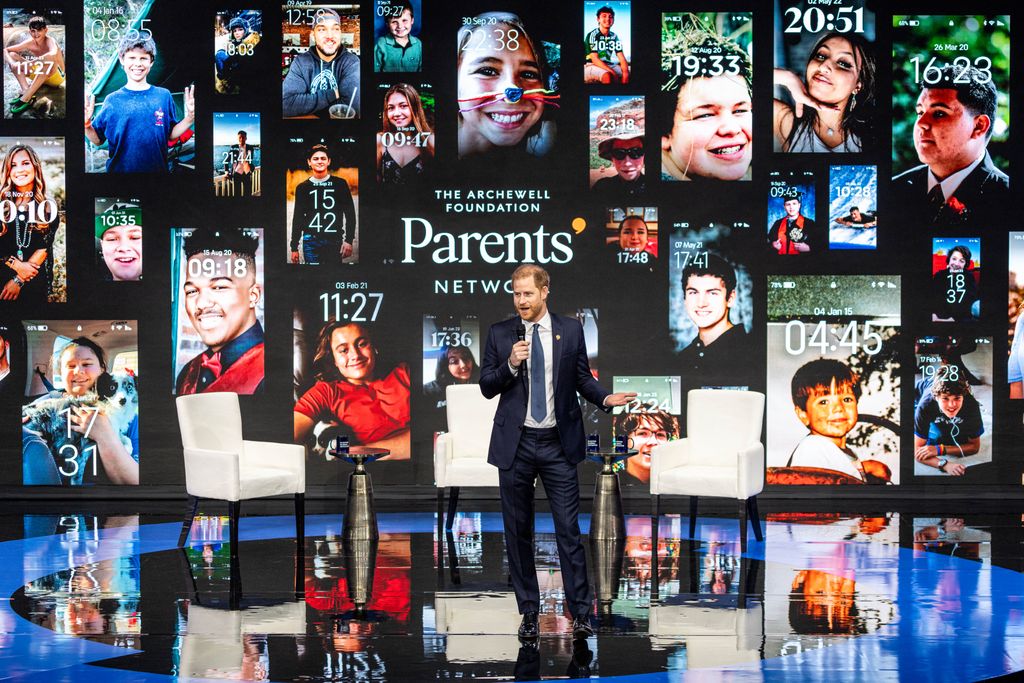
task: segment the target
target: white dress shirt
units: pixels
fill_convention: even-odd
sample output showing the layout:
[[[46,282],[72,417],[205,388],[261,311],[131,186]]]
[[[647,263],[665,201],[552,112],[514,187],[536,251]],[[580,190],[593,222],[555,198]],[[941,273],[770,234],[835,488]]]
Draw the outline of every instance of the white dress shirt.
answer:
[[[942,190],[944,199],[948,201],[955,192],[966,177],[981,163],[984,158],[984,153],[971,164],[964,168],[950,175],[940,182],[929,168],[928,172],[927,191],[930,192],[936,185],[940,185]]]

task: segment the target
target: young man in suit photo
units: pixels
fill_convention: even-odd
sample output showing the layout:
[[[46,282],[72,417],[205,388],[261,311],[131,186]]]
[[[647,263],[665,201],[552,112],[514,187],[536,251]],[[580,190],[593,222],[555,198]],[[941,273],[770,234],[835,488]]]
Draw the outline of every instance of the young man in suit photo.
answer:
[[[922,164],[893,178],[893,192],[898,201],[893,205],[901,207],[915,223],[928,222],[921,228],[935,228],[969,226],[988,227],[1005,223],[1010,200],[1008,176],[995,166],[987,150],[996,119],[997,92],[990,78],[974,67],[963,68],[949,65],[941,69],[941,77],[933,84],[923,83],[917,103],[917,120],[912,133],[915,149]]]
[[[540,476],[549,500],[555,526],[566,605],[573,615],[573,638],[586,638],[594,633],[589,620],[591,601],[584,550],[578,523],[579,489],[577,466],[585,457],[585,438],[578,393],[606,412],[635,398],[636,393],[610,393],[596,381],[590,369],[582,326],[577,320],[552,314],[547,307],[550,279],[548,273],[537,265],[523,264],[512,275],[514,308],[519,316],[493,325],[488,332],[479,382],[485,398],[500,397],[492,429],[488,462],[498,467],[501,502],[510,573],[522,621],[518,634],[524,641],[538,638],[539,591],[535,567],[533,533],[535,479]]]

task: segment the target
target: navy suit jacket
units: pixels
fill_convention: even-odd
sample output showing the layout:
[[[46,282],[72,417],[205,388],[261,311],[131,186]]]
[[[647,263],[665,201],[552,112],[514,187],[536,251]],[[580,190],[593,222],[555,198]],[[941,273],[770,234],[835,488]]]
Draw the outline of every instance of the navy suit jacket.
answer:
[[[1013,205],[1008,185],[1009,177],[996,167],[987,152],[982,161],[961,183],[953,194],[959,206],[951,205],[952,197],[937,210],[929,205],[927,198],[928,186],[928,167],[923,164],[892,178],[892,192],[897,201],[895,205],[918,225],[922,221],[928,224],[919,227],[936,228],[971,226],[983,227],[1002,226],[1013,220]]]
[[[552,357],[556,422],[563,451],[571,464],[577,464],[585,458],[585,438],[580,405],[577,396],[577,392],[606,412],[612,410],[602,404],[609,392],[595,380],[590,369],[582,326],[576,319],[562,317],[551,313],[552,335]],[[528,389],[522,373],[513,374],[508,364],[512,346],[516,343],[516,327],[523,321],[516,317],[491,326],[486,342],[481,369],[480,386],[484,397],[489,398],[501,394],[492,429],[488,458],[489,463],[504,470],[512,466],[527,414]]]

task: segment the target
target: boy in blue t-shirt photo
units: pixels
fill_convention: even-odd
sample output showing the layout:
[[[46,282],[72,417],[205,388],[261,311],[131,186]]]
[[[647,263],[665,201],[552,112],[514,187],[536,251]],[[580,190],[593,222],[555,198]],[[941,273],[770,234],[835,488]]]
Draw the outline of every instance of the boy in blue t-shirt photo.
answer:
[[[88,92],[85,99],[85,135],[96,146],[108,143],[109,157],[105,166],[108,173],[168,172],[168,141],[174,140],[185,134],[193,124],[195,112],[194,86],[186,86],[183,93],[185,112],[184,118],[179,121],[170,90],[147,83],[147,78],[156,58],[156,47],[151,37],[125,38],[118,48],[119,60],[127,78],[126,84],[106,98],[98,114],[93,118],[95,96]]]

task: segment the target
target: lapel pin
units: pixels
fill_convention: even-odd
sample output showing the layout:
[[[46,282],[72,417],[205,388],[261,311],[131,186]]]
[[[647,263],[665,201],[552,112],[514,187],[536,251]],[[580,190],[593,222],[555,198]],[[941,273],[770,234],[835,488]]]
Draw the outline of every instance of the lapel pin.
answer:
[[[555,337],[556,341],[560,340],[561,339],[561,335],[557,335],[556,333]]]

